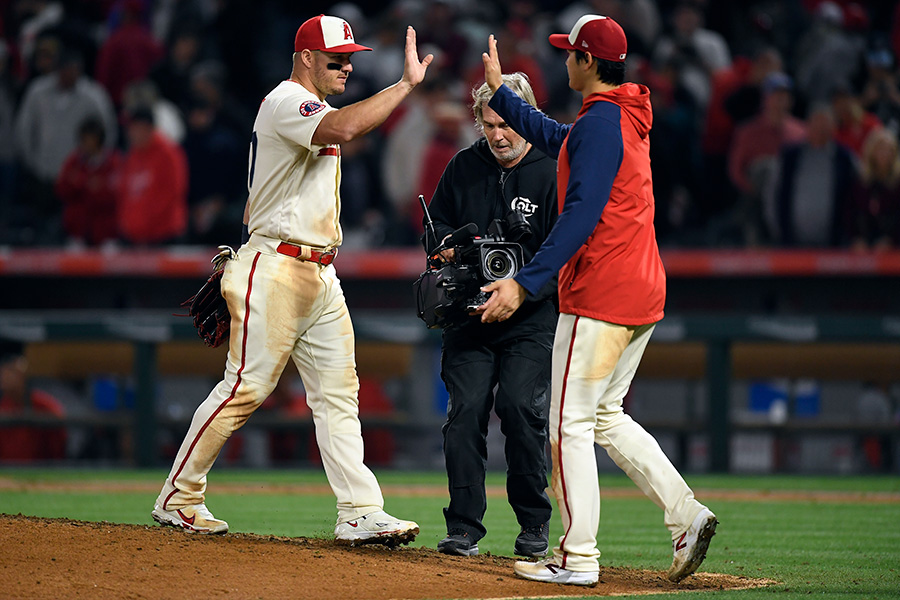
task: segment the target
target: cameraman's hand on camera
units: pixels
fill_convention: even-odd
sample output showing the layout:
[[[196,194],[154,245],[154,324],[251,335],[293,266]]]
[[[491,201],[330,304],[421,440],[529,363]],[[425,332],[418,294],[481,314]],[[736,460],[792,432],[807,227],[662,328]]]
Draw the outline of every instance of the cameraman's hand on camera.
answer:
[[[447,263],[455,261],[455,248],[447,248],[441,251],[438,256],[439,256],[442,262]],[[452,234],[447,234],[441,241],[441,245],[445,244]]]
[[[440,252],[439,256],[443,262],[447,263],[454,262],[455,258],[455,248],[449,248]]]
[[[493,282],[481,288],[483,292],[491,294],[489,299],[477,309],[474,314],[481,314],[481,322],[488,322],[503,321],[511,317],[524,301],[528,292],[513,279],[501,279]]]

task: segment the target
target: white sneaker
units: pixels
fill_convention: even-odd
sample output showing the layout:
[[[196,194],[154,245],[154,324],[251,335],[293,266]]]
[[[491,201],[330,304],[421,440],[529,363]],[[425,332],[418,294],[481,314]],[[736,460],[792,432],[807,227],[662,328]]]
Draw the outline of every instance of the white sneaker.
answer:
[[[163,525],[177,527],[193,532],[208,534],[223,534],[228,532],[228,523],[215,518],[203,503],[173,510],[165,510],[157,503],[151,514],[154,520]]]
[[[557,565],[553,557],[538,562],[518,561],[514,563],[514,572],[521,577],[532,580],[551,583],[568,584],[572,585],[593,586],[598,582],[599,576],[598,571],[584,572],[572,571]]]
[[[347,543],[353,546],[365,544],[381,544],[391,547],[412,542],[420,531],[417,523],[398,519],[383,511],[376,511],[355,519],[340,523],[335,528],[335,537],[338,542]]]
[[[679,582],[695,572],[705,558],[711,539],[715,533],[718,522],[715,515],[708,508],[703,508],[694,520],[688,530],[677,539],[673,541],[673,562],[667,573],[668,579],[674,582]]]

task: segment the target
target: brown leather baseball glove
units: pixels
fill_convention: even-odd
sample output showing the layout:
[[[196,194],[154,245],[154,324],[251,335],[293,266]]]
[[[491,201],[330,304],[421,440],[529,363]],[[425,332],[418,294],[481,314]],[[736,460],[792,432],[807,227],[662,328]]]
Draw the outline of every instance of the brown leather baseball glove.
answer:
[[[188,316],[192,317],[194,325],[197,329],[199,337],[210,347],[218,347],[229,339],[231,317],[227,304],[221,293],[221,280],[224,270],[225,263],[233,258],[235,253],[229,246],[219,246],[219,253],[211,260],[215,269],[213,273],[194,296],[183,302],[181,306],[188,306]]]

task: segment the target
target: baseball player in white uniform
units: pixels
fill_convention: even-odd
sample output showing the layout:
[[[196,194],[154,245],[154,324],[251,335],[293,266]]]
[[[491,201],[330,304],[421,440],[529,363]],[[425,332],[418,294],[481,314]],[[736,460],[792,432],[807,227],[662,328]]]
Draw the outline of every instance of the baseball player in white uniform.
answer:
[[[433,56],[429,54],[419,62],[414,28],[407,28],[404,73],[399,82],[366,99],[338,110],[328,105],[325,96],[344,92],[353,52],[372,49],[356,44],[349,24],[340,18],[320,15],[304,22],[296,33],[291,77],[271,90],[261,104],[252,135],[249,169],[248,240],[225,268],[221,289],[231,314],[230,346],[224,378],[198,408],[151,516],[160,523],[203,533],[225,533],[229,525],[213,516],[205,505],[206,476],[230,433],[241,427],[273,390],[290,358],[297,366],[306,390],[325,472],[337,500],[336,540],[349,543],[381,543],[389,546],[411,542],[420,531],[416,523],[395,518],[383,511],[383,496],[374,474],[363,464],[363,444],[358,413],[358,390],[353,327],[333,262],[342,239],[340,224],[340,145],[378,127],[423,78]]]
[[[482,288],[492,296],[481,308],[484,321],[506,320],[530,293],[534,293],[558,272],[560,312],[553,349],[549,434],[553,467],[551,479],[564,531],[550,558],[537,562],[516,561],[513,571],[523,578],[553,583],[595,585],[599,577],[597,537],[601,509],[595,448],[598,444],[653,502],[663,510],[664,522],[672,537],[673,562],[666,576],[675,583],[694,573],[703,561],[718,524],[717,516],[699,501],[650,433],[623,411],[623,402],[656,324],[664,317],[666,280],[653,225],[655,205],[648,139],[652,124],[651,92],[644,86],[625,81],[627,40],[621,25],[605,15],[583,15],[568,34],[550,34],[549,43],[567,51],[566,67],[570,88],[582,94],[583,104],[573,125],[563,125],[533,109],[503,84],[496,39],[489,36],[488,51],[483,54],[486,81],[494,93],[488,106],[538,149],[557,159],[559,218],[534,258],[511,279],[498,280]]]

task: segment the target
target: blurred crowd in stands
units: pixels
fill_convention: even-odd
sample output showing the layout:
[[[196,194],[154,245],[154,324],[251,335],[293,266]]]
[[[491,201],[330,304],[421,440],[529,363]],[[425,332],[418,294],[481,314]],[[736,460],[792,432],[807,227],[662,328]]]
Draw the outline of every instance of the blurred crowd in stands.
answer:
[[[563,53],[547,44],[548,33],[567,32],[582,13],[614,16],[629,36],[628,79],[650,86],[654,112],[651,148],[656,189],[658,238],[663,247],[834,247],[880,249],[900,246],[900,86],[900,7],[892,1],[768,0],[402,0],[312,5],[283,0],[0,0],[0,245],[114,247],[238,243],[246,190],[247,155],[256,107],[267,92],[290,74],[293,35],[302,21],[321,12],[342,16],[352,25],[357,40],[375,50],[356,54],[346,94],[327,99],[336,107],[351,103],[395,82],[402,73],[404,26],[415,25],[421,54],[434,51],[436,59],[422,87],[374,134],[342,146],[342,218],[346,247],[413,245],[422,231],[418,194],[430,197],[449,158],[478,137],[469,108],[470,91],[483,77],[480,57],[490,33],[497,35],[503,70],[527,73],[542,111],[571,123],[581,99],[566,86]]]

